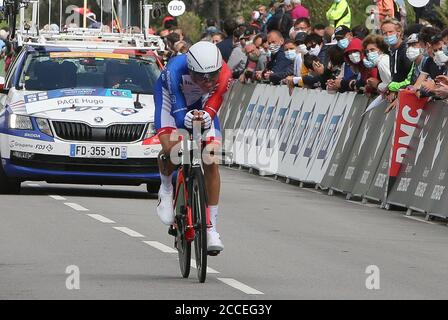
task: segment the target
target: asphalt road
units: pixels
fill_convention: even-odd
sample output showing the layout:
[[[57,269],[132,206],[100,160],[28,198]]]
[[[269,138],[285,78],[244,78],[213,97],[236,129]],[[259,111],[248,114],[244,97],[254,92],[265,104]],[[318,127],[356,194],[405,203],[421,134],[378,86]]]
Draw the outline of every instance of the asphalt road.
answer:
[[[156,198],[147,194],[144,187],[129,187],[58,185],[39,183],[24,183],[21,195],[0,195],[0,299],[184,299],[188,291],[188,299],[247,300],[284,299],[448,299],[448,229],[443,222],[428,222],[420,217],[406,218],[403,212],[382,210],[371,204],[367,205],[347,201],[341,196],[330,197],[319,191],[301,188],[233,169],[223,168],[219,227],[226,250],[220,255],[209,259],[210,271],[205,284],[198,284],[194,268],[188,280],[180,276],[177,255],[173,249],[173,239],[155,215]],[[375,266],[375,274],[365,273],[369,266]],[[365,282],[374,283],[378,289],[368,289]],[[79,269],[79,290],[76,281]],[[374,274],[376,283],[369,281]]]

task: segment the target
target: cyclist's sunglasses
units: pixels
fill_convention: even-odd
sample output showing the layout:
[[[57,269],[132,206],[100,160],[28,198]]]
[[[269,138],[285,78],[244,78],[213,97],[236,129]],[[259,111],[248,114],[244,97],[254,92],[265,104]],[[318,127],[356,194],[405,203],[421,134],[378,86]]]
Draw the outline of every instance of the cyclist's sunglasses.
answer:
[[[198,82],[210,82],[217,81],[219,76],[220,70],[220,69],[216,71],[211,73],[205,73],[191,72],[191,74],[193,81]]]

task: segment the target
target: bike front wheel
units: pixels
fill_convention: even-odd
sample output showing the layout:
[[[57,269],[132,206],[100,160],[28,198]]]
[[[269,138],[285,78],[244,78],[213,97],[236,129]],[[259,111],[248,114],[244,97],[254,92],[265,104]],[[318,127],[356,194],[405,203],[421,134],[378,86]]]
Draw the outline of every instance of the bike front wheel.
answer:
[[[198,278],[201,283],[205,282],[207,267],[207,232],[206,209],[206,200],[205,183],[202,171],[198,168],[194,172],[192,187],[192,209],[193,223],[195,230],[194,246]]]

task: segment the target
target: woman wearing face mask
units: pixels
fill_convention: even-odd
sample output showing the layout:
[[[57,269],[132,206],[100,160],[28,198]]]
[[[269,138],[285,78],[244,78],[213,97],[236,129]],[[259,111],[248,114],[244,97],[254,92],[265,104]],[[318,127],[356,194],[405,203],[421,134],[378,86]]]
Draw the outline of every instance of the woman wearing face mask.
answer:
[[[345,79],[341,81],[340,92],[349,91],[361,91],[369,94],[374,92],[375,88],[371,87],[367,82],[367,79],[374,78],[378,78],[378,71],[377,67],[369,68],[364,67],[363,59],[365,58],[363,51],[362,41],[358,38],[354,38],[351,42],[349,46],[345,49],[344,54],[345,62],[349,65],[352,70],[354,74],[351,79]]]
[[[388,50],[387,46],[384,42],[383,37],[378,35],[370,35],[364,39],[363,44],[363,48],[366,56],[363,60],[364,66],[368,68],[378,68],[379,78],[371,78],[367,79],[367,84],[371,87],[377,89],[380,94],[383,94],[387,92],[389,83],[391,82],[390,61],[389,55],[385,54]]]

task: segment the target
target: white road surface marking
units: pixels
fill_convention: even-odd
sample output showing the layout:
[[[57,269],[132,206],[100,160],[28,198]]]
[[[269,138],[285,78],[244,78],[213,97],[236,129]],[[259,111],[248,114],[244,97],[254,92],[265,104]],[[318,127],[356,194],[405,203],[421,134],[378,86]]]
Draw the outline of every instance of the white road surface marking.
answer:
[[[50,195],[48,196],[55,200],[62,201],[68,200],[66,198],[56,195]]]
[[[75,203],[63,203],[67,206],[77,211],[89,211],[89,209],[82,207],[82,206]]]
[[[101,215],[97,214],[88,214],[88,216],[90,216],[92,218],[104,223],[115,223],[114,221],[107,218]]]
[[[234,279],[230,278],[217,278],[217,279],[230,286],[247,294],[256,295],[262,295],[265,294],[261,292],[242,283]]]
[[[144,238],[145,236],[133,230],[126,227],[115,227],[113,228],[124,233],[132,237],[137,237]]]
[[[142,241],[145,243],[165,253],[177,253],[177,250],[174,249],[159,242],[155,241]]]

